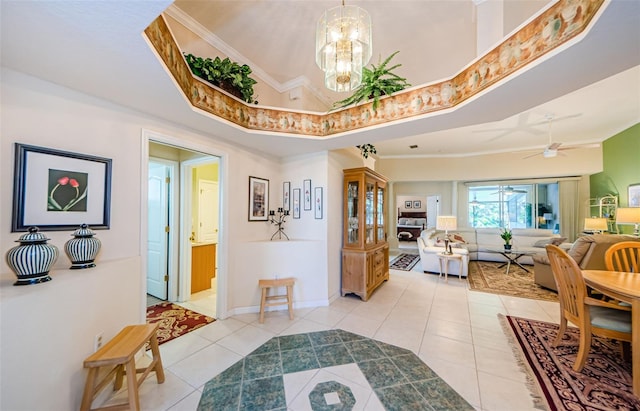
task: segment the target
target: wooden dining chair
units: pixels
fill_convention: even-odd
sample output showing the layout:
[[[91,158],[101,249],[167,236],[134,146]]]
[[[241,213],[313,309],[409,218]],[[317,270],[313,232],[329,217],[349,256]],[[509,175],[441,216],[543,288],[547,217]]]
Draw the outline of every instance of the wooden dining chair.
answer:
[[[622,241],[614,244],[605,251],[605,266],[608,271],[616,271],[640,273],[640,241]]]
[[[621,341],[623,342],[623,357],[628,358],[630,353],[631,331],[631,315],[630,308],[611,303],[588,296],[587,289],[581,270],[573,258],[557,246],[547,244],[546,248],[555,281],[557,286],[560,305],[560,321],[558,334],[552,346],[560,344],[567,329],[567,323],[571,322],[577,326],[580,332],[578,353],[573,368],[577,373],[582,370],[586,362],[591,346],[592,334]]]

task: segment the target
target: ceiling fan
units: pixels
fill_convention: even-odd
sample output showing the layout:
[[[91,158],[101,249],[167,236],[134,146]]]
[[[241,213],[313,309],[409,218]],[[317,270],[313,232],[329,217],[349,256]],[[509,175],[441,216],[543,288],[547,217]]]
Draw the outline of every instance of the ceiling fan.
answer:
[[[553,142],[551,132],[551,124],[553,120],[553,116],[547,116],[548,128],[548,135],[549,139],[548,144],[542,151],[523,157],[526,159],[541,155],[545,158],[552,158],[558,156],[558,154],[563,155],[561,152],[563,151],[580,148],[596,148],[600,146],[598,143],[590,144],[586,144],[576,145],[561,147],[563,143],[559,142]]]
[[[505,195],[510,195],[520,193],[527,193],[527,191],[525,190],[515,189],[511,186],[505,186],[500,188],[500,190],[491,194],[497,194],[502,193]]]

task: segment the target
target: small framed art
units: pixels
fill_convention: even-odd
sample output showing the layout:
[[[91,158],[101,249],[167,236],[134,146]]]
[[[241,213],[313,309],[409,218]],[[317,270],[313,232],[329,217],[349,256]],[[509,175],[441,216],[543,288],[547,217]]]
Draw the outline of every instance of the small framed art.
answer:
[[[323,217],[323,191],[322,187],[316,187],[314,190],[314,211],[315,219],[322,219]]]
[[[312,198],[311,189],[311,181],[309,178],[308,180],[304,180],[303,184],[304,206],[304,210],[310,210],[312,209],[311,202],[312,204],[311,196]]]
[[[421,207],[421,201],[419,200],[415,200],[417,201],[413,201],[413,208],[416,209],[420,209]]]
[[[269,199],[269,181],[270,180],[251,176],[249,178],[249,221],[268,221]]]
[[[292,203],[293,209],[293,218],[296,219],[300,219],[301,197],[301,189],[296,187],[293,191],[292,199],[293,205]]]
[[[284,182],[283,185],[283,209],[289,212],[291,203],[290,198],[290,191],[291,191],[290,187],[291,183],[289,182]]]
[[[412,207],[412,201],[405,201],[405,208],[407,209],[411,209]]]

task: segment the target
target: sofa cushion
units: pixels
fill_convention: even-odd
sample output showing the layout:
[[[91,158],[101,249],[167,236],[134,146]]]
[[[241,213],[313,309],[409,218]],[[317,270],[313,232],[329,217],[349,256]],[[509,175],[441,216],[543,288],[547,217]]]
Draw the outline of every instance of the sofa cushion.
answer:
[[[558,246],[566,241],[568,239],[565,237],[553,237],[551,238],[543,239],[536,241],[533,245],[533,247],[541,248],[545,248],[546,245],[550,244]]]
[[[577,262],[575,263],[580,264],[582,260],[589,250],[591,246],[591,243],[595,242],[595,238],[592,236],[582,236],[577,239],[567,253]]]

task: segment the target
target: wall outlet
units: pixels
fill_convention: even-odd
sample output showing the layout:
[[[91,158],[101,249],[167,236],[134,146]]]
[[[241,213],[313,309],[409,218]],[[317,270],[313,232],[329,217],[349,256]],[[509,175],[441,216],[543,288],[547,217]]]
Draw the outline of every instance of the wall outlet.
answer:
[[[94,338],[94,352],[98,351],[102,346],[103,344],[103,333],[101,332],[97,334],[96,334]]]

